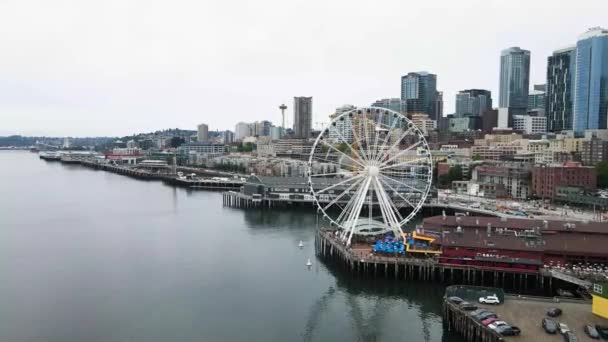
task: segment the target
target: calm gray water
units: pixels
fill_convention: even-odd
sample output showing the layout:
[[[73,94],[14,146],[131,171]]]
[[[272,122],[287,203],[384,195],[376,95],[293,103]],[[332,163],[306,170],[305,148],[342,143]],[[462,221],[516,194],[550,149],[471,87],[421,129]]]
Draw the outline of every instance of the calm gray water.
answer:
[[[456,337],[444,335],[441,320],[442,287],[426,283],[410,283],[381,279],[357,279],[314,258],[315,214],[308,210],[249,211],[222,207],[221,193],[178,189],[156,182],[146,182],[104,172],[39,160],[38,155],[27,152],[0,151],[0,341],[146,341],[455,341]],[[304,266],[308,257],[315,263],[310,271]],[[296,247],[301,239],[307,244],[303,250]]]

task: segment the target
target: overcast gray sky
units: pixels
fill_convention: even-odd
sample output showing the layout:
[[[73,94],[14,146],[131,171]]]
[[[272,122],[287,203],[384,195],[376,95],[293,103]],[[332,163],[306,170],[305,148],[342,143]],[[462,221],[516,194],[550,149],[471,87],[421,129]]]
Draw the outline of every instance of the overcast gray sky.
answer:
[[[342,104],[368,105],[378,98],[399,96],[401,75],[411,71],[427,70],[438,75],[438,89],[444,91],[445,114],[453,112],[455,92],[467,88],[490,88],[497,103],[499,51],[512,45],[532,50],[531,84],[545,82],[546,57],[555,49],[575,43],[577,36],[591,26],[608,26],[608,1],[604,0],[479,0],[442,1],[264,0],[249,1],[57,0],[0,0],[0,135],[11,134],[69,136],[120,135],[172,127],[194,129],[198,123],[208,123],[211,129],[233,129],[238,121],[270,120],[278,124],[280,120],[279,104],[287,103],[290,124],[292,120],[293,96],[313,96],[314,122],[326,122],[328,114]]]

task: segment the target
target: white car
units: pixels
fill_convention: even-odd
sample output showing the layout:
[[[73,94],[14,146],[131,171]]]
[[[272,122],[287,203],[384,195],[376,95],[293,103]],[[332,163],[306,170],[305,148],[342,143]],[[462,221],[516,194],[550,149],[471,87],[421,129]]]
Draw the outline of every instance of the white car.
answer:
[[[503,321],[496,321],[487,326],[493,330],[500,326],[507,325],[507,322]]]
[[[563,323],[559,323],[559,329],[561,334],[563,335],[570,331],[569,327],[565,324]]]
[[[496,295],[490,295],[492,296],[480,297],[479,299],[479,303],[489,304],[493,304],[497,305],[500,304],[500,301]]]

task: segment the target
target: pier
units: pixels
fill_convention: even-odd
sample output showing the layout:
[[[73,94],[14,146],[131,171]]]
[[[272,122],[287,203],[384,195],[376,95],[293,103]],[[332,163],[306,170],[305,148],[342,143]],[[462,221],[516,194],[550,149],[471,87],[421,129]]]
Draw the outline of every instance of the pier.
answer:
[[[318,257],[326,261],[335,263],[356,275],[393,278],[397,280],[415,280],[439,282],[447,284],[459,284],[505,288],[515,293],[529,293],[539,295],[552,295],[554,289],[557,284],[550,272],[530,270],[513,269],[466,265],[457,265],[439,262],[439,258],[434,256],[419,257],[409,256],[385,256],[372,253],[372,242],[360,242],[354,243],[348,248],[336,236],[334,230],[319,229],[315,237],[315,250]]]

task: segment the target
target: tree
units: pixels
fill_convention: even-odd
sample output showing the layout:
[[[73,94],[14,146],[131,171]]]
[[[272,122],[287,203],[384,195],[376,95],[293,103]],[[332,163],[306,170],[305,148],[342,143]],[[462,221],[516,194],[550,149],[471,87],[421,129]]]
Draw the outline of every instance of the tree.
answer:
[[[185,139],[181,137],[172,137],[170,141],[170,143],[171,147],[176,148],[180,146],[185,143]]]
[[[472,158],[473,161],[477,161],[482,160],[482,158],[479,154],[475,154]]]
[[[339,151],[340,151],[344,153],[347,151],[348,147],[348,146],[346,142],[343,142],[336,147]]]
[[[600,188],[607,188],[608,186],[608,161],[602,161],[596,166],[597,176],[597,186]]]
[[[447,174],[444,174],[438,177],[438,185],[443,188],[449,187],[453,181],[458,181],[463,180],[463,174],[462,169],[460,165],[455,165],[457,166],[454,166],[449,169]]]

